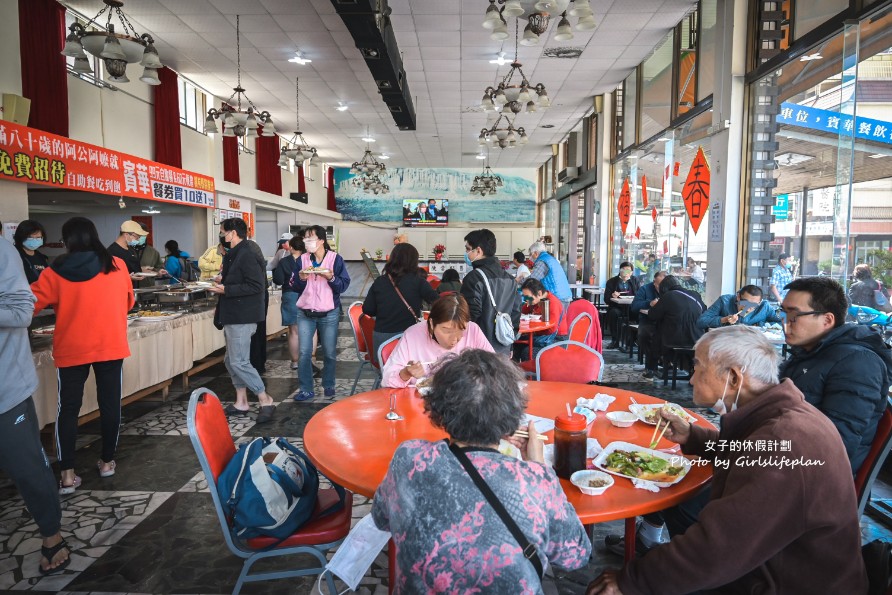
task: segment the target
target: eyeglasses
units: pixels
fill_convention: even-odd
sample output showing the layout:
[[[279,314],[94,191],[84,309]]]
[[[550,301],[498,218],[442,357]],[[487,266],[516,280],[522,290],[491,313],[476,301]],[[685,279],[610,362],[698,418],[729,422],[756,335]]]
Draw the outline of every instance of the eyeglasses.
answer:
[[[475,249],[476,248],[471,247],[466,245],[465,247],[465,251],[466,253],[471,251]]]
[[[795,312],[787,311],[782,308],[779,311],[785,314],[785,324],[795,324],[798,318],[805,316],[811,316],[824,314],[827,312],[821,311]]]

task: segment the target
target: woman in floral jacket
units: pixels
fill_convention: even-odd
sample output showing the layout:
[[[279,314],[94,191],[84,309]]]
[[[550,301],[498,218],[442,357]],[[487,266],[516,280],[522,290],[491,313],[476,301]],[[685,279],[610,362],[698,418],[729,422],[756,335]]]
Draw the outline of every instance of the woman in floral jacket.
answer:
[[[389,471],[375,495],[372,512],[377,528],[392,532],[397,564],[394,593],[475,592],[539,594],[543,591],[534,565],[525,559],[520,546],[445,441],[433,442],[414,440],[403,443],[394,454]],[[452,443],[463,451],[530,542],[535,545],[543,568],[550,564],[571,570],[582,567],[590,557],[591,543],[577,515],[566,498],[553,469],[543,463],[542,446],[532,422],[528,428],[531,439],[522,445],[526,461],[507,456],[497,450],[500,439],[514,434],[522,420],[527,402],[522,373],[507,359],[485,350],[467,350],[443,365],[433,377],[432,389],[423,399],[432,423],[448,432]]]

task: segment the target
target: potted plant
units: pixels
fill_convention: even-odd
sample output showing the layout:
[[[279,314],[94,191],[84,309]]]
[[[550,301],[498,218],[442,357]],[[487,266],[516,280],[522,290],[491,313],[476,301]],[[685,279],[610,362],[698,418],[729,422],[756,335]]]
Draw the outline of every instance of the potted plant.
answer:
[[[436,261],[441,261],[446,250],[445,246],[442,244],[438,244],[434,246],[433,251],[434,257]]]
[[[384,255],[383,249],[379,248],[380,249],[377,249],[375,253],[376,255],[376,259],[378,260],[382,260],[383,258],[383,253]]]

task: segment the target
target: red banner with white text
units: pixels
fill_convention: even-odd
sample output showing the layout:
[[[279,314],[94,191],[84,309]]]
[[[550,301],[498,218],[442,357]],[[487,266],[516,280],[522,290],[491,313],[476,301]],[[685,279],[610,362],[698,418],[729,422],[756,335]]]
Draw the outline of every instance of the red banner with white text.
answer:
[[[76,190],[118,196],[124,196],[208,208],[216,207],[214,178],[107,149],[6,121],[0,121],[0,179],[44,185],[69,190]]]

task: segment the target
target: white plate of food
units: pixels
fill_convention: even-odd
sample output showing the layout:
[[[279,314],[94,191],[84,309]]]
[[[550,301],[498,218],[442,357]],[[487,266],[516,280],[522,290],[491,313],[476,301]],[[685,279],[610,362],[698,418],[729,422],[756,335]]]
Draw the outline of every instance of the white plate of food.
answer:
[[[309,267],[299,272],[309,275],[310,274],[319,274],[332,272],[329,269],[320,267]]]
[[[620,296],[616,298],[610,298],[612,299],[616,302],[622,304],[631,304],[634,299],[634,296]]]
[[[691,468],[690,460],[679,454],[670,454],[629,443],[619,441],[608,444],[604,449],[592,462],[593,466],[609,474],[630,479],[636,479],[653,483],[659,487],[669,487],[681,481]]]
[[[141,322],[160,322],[175,319],[182,316],[183,312],[163,311],[153,311],[141,310],[136,313],[137,315],[134,321]]]
[[[48,327],[36,328],[32,330],[32,334],[40,336],[53,336],[55,327],[53,326],[46,326]]]
[[[416,390],[422,395],[427,395],[430,391],[432,387],[431,386],[432,377],[426,375],[426,377],[418,379],[415,385]]]
[[[521,320],[524,321],[540,321],[542,317],[541,315],[527,314],[522,314],[521,316]]]
[[[148,272],[143,271],[136,273],[135,272],[134,276],[145,277],[147,278],[152,277],[156,277],[160,274],[159,273],[152,271]]]
[[[670,412],[675,414],[692,423],[696,423],[697,419],[680,406],[673,403],[665,403],[663,404],[635,404],[629,405],[629,409],[633,414],[637,415],[639,420],[648,425],[656,425],[658,420],[661,419],[659,411],[664,408]]]

